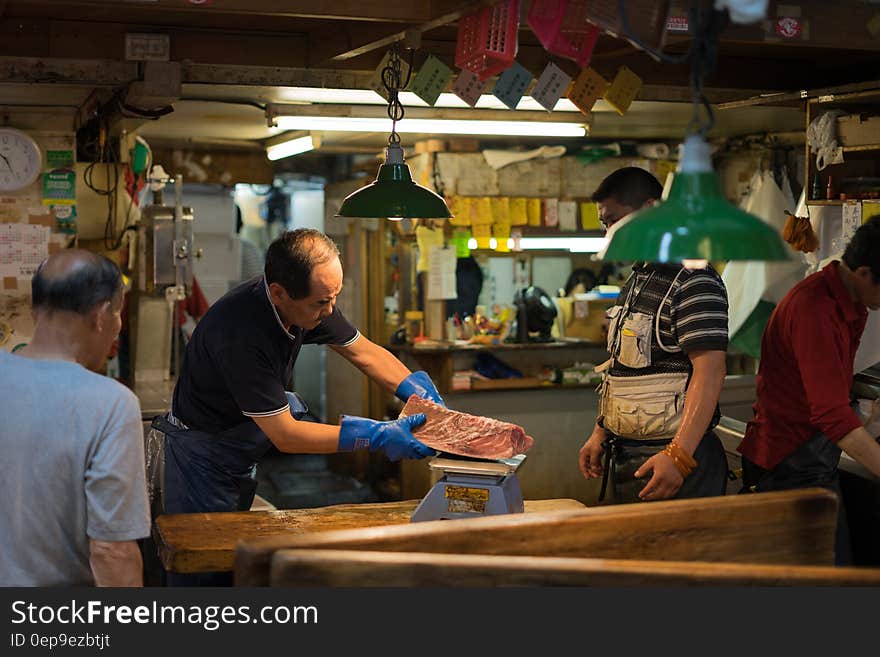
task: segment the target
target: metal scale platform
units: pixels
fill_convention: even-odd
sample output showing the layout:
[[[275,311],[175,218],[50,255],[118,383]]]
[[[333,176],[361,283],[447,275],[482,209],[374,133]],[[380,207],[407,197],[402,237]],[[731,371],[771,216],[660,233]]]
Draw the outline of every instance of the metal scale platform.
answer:
[[[516,472],[526,458],[523,453],[507,459],[497,460],[480,460],[442,456],[434,457],[428,464],[432,471],[441,472],[441,476],[411,515],[411,522],[478,517],[511,513],[522,513],[524,509],[523,499]]]

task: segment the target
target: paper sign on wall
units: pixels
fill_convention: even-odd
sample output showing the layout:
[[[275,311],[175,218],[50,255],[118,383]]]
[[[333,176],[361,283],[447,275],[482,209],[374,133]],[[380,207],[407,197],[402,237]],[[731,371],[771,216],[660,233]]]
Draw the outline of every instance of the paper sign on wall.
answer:
[[[558,204],[558,220],[560,231],[577,231],[577,204],[572,201],[560,201]]]
[[[523,197],[511,197],[509,203],[509,213],[511,226],[522,226],[528,224],[527,203],[527,198]]]
[[[547,66],[539,78],[534,89],[531,91],[531,97],[547,110],[552,111],[560,97],[566,92],[571,81],[571,77],[555,64],[551,62]]]
[[[558,199],[554,198],[548,198],[544,200],[544,211],[543,222],[545,226],[552,227],[558,225],[558,205],[559,207]]]
[[[471,213],[469,197],[455,196],[451,196],[448,200],[448,206],[452,215],[449,220],[450,224],[454,226],[469,226],[471,222],[470,211]]]
[[[585,230],[600,230],[602,227],[598,217],[598,209],[596,203],[592,202],[582,202],[580,205],[581,227]]]
[[[532,74],[519,63],[514,62],[514,64],[500,75],[492,92],[494,96],[500,100],[510,109],[515,109],[526,90],[533,79]]]
[[[12,223],[0,224],[0,278],[30,278],[36,270],[37,266],[48,256],[48,249],[51,233],[49,226],[43,225]]]
[[[462,70],[453,85],[452,92],[471,107],[475,107],[487,84],[487,81],[481,81],[475,72],[466,70]]]
[[[433,229],[425,226],[418,226],[416,229],[416,236],[419,254],[416,268],[418,272],[425,272],[430,270],[430,264],[429,260],[433,248],[437,246],[443,246],[444,242],[444,235],[442,230]]]
[[[457,299],[456,278],[456,266],[457,262],[456,249],[446,246],[432,246],[430,252],[430,266],[428,274],[428,284],[427,299],[434,300]]]
[[[842,241],[844,246],[849,243],[856,231],[862,224],[862,204],[858,201],[846,201],[842,207]]]
[[[442,92],[446,87],[453,74],[452,69],[434,55],[430,55],[424,63],[413,80],[409,89],[430,106],[434,105]]]
[[[540,198],[528,198],[526,207],[527,211],[528,225],[534,227],[541,226],[542,216],[542,203]]]

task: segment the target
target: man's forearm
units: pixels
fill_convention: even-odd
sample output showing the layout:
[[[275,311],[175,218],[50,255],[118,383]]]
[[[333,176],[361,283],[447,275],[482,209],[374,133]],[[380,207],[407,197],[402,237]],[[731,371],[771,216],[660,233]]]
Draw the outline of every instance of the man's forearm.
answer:
[[[135,541],[105,541],[90,539],[90,565],[97,587],[139,587],[143,586],[142,559],[140,551]]]
[[[875,439],[864,427],[860,427],[850,432],[836,444],[841,449],[875,475],[880,478],[880,446]]]
[[[412,372],[402,362],[387,350],[362,336],[349,347],[333,348],[339,353],[345,357],[368,377],[393,394],[399,385]]]
[[[252,418],[258,426],[278,450],[285,453],[297,453],[320,454],[334,453],[338,450],[339,436],[339,426],[296,420],[286,411],[272,416]]]
[[[726,375],[726,353],[718,351],[696,352],[690,356],[694,367],[692,376],[687,390],[681,423],[674,441],[692,456],[699,444],[715,412]]]

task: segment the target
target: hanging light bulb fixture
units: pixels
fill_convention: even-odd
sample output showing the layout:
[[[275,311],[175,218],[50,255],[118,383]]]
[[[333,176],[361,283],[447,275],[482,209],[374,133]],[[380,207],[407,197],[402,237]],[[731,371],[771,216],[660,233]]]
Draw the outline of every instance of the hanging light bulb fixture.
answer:
[[[410,49],[410,63],[406,79],[402,80],[399,46],[396,42],[392,46],[388,65],[382,70],[382,81],[388,96],[388,115],[392,122],[392,127],[385,153],[385,163],[380,166],[376,181],[346,196],[336,216],[355,218],[386,218],[394,220],[409,218],[442,219],[452,217],[451,212],[442,197],[429,189],[413,182],[409,168],[405,162],[399,135],[396,130],[397,122],[404,118],[404,109],[398,93],[408,85],[412,69],[412,49]]]
[[[691,11],[691,24],[697,27],[688,57],[692,60],[691,83],[694,111],[682,148],[679,161],[667,199],[652,207],[635,213],[614,231],[601,259],[612,261],[688,262],[688,267],[707,261],[746,260],[788,260],[788,251],[779,234],[759,218],[735,207],[724,198],[711,161],[711,149],[705,138],[714,124],[712,109],[703,89],[703,80],[709,68],[713,67],[718,34],[722,27],[723,12],[709,8]]]

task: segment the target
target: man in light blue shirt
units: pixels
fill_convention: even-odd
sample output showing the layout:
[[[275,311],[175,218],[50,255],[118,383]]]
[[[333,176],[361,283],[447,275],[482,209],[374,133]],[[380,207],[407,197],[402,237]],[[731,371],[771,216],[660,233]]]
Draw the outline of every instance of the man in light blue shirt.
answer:
[[[120,270],[108,259],[83,250],[65,250],[45,260],[31,282],[36,325],[33,340],[15,355],[0,350],[0,454],[0,550],[0,586],[65,586],[69,585],[142,586],[142,559],[136,540],[149,535],[150,523],[145,481],[143,435],[139,405],[135,396],[118,382],[98,374],[121,327],[122,285]]]

